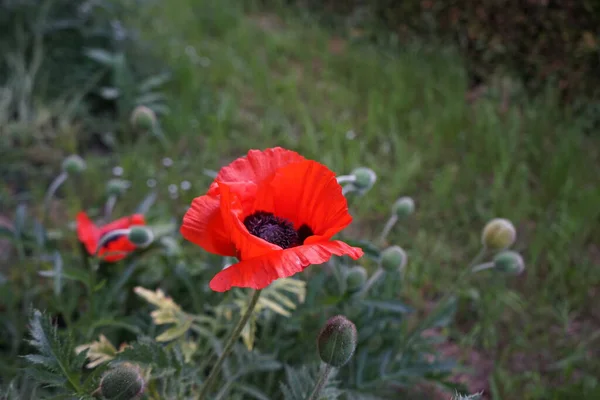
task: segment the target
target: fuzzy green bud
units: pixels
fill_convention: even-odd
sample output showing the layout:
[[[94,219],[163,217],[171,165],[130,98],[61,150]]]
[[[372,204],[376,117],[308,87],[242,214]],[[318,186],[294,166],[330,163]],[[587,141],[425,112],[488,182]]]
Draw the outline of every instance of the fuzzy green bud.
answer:
[[[65,158],[62,163],[62,167],[63,171],[69,174],[78,174],[82,172],[86,169],[86,163],[79,155],[73,154]]]
[[[106,372],[100,383],[100,393],[106,400],[130,400],[139,399],[145,388],[145,382],[142,376],[140,368],[135,365],[128,363],[124,363]]]
[[[501,218],[495,218],[488,222],[483,229],[481,240],[484,247],[490,250],[498,251],[506,249],[513,245],[516,239],[516,231],[514,226],[511,221]]]
[[[106,189],[108,194],[112,196],[117,196],[123,194],[129,187],[129,182],[125,180],[121,179],[115,179],[117,178],[113,179],[110,179],[107,183]]]
[[[521,255],[514,251],[509,250],[505,250],[497,254],[493,259],[494,269],[498,270],[498,271],[513,275],[519,275],[524,271],[525,267],[524,261]]]
[[[344,316],[338,315],[329,319],[319,334],[317,343],[319,355],[322,361],[331,366],[339,368],[347,363],[353,355],[357,344],[357,333],[356,326]]]
[[[351,293],[355,292],[361,289],[364,285],[367,279],[367,272],[363,267],[359,266],[354,266],[347,271],[346,280],[347,291]]]
[[[371,169],[364,167],[360,167],[353,170],[351,174],[355,177],[353,184],[356,188],[362,191],[369,190],[373,186],[376,181],[377,177],[376,173]]]
[[[144,248],[150,245],[154,241],[154,236],[151,230],[143,226],[132,226],[129,230],[128,240],[137,246],[137,247]]]
[[[392,209],[393,214],[400,218],[405,218],[414,213],[415,205],[414,201],[411,197],[405,196],[400,198],[393,204]]]
[[[154,127],[157,121],[157,118],[155,112],[149,108],[145,106],[137,106],[132,113],[131,118],[131,123],[134,128],[143,131],[151,131]]]
[[[381,255],[380,264],[383,269],[388,272],[391,272],[403,269],[407,262],[407,256],[405,251],[401,247],[397,246],[391,246],[382,251]]]

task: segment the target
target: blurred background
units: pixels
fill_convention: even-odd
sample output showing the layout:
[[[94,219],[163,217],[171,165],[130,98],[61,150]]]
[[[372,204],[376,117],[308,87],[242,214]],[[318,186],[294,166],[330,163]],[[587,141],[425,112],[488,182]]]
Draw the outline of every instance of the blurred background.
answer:
[[[450,340],[439,349],[474,368],[477,374],[461,377],[473,391],[484,390],[494,399],[584,399],[599,391],[600,292],[600,4],[594,1],[393,0],[278,0],[91,0],[0,0],[0,223],[4,234],[12,230],[23,204],[34,214],[65,157],[76,152],[89,164],[75,196],[67,188],[50,203],[49,225],[72,221],[78,209],[98,207],[108,179],[126,179],[129,193],[115,206],[124,213],[131,210],[153,189],[159,198],[152,212],[181,217],[191,199],[204,193],[214,171],[253,148],[283,146],[326,164],[339,175],[362,165],[374,169],[379,179],[371,194],[353,201],[355,221],[350,230],[357,235],[376,235],[388,217],[390,205],[402,194],[411,194],[420,210],[403,228],[389,236],[408,251],[411,261],[403,297],[419,310],[427,310],[456,276],[453,263],[478,249],[480,227],[493,216],[513,220],[527,268],[522,276],[483,289],[475,282],[463,295],[457,323],[448,333]],[[10,267],[20,251],[6,239],[0,239],[0,312],[4,321],[19,319],[21,298],[9,289]],[[150,110],[152,129],[140,129],[131,113],[140,105]],[[0,348],[7,349],[18,336],[0,332]]]

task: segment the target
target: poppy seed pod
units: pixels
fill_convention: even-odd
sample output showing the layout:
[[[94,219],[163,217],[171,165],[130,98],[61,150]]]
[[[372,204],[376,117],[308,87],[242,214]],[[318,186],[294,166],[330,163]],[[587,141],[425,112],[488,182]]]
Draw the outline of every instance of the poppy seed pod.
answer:
[[[407,261],[407,256],[405,252],[401,247],[397,246],[391,246],[382,251],[381,255],[380,264],[382,268],[388,272],[392,272],[397,270],[401,270],[406,265]]]
[[[412,214],[413,214],[415,208],[415,204],[413,199],[407,196],[405,196],[400,198],[393,204],[392,209],[393,214],[400,218],[404,218]]]
[[[142,376],[140,368],[135,365],[128,363],[124,363],[106,372],[100,383],[100,394],[105,398],[109,400],[131,400],[138,399],[144,391],[145,386],[145,382]]]
[[[499,271],[509,274],[514,275],[518,275],[522,273],[525,268],[524,261],[521,255],[514,251],[506,250],[499,253],[495,256],[493,260],[494,268]]]
[[[123,194],[127,189],[130,185],[129,182],[121,179],[110,179],[107,183],[106,189],[108,194],[112,196],[114,195],[115,196]]]
[[[485,226],[482,232],[482,236],[481,240],[484,247],[491,250],[497,251],[506,249],[513,245],[516,239],[516,231],[514,226],[511,221],[501,218],[495,218],[488,222]]]
[[[131,123],[134,128],[143,131],[149,131],[153,129],[157,121],[157,118],[155,112],[149,108],[145,106],[137,106],[132,113],[131,118]]]
[[[331,366],[339,368],[347,363],[353,355],[357,344],[357,333],[356,326],[344,316],[338,315],[329,319],[319,334],[317,343],[319,355],[322,361]]]
[[[352,293],[357,291],[361,289],[364,285],[367,279],[367,272],[363,267],[359,266],[354,266],[348,270],[346,277],[346,284],[348,292]]]
[[[376,173],[371,169],[364,167],[360,167],[353,170],[351,174],[356,178],[353,183],[355,187],[362,191],[368,190],[373,186],[376,181],[377,177]]]
[[[86,162],[78,155],[74,154],[65,158],[62,163],[62,167],[63,171],[69,174],[78,174],[82,172],[86,169]]]
[[[134,226],[130,228],[128,238],[132,243],[138,247],[143,248],[149,246],[153,242],[154,236],[151,230],[143,226]]]

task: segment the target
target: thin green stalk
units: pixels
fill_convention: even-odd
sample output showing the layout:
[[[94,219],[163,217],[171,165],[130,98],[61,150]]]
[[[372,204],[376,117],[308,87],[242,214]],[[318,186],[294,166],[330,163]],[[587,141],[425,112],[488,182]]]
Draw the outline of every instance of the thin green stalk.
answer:
[[[231,352],[242,331],[249,319],[257,303],[261,293],[261,290],[253,290],[250,295],[249,303],[245,311],[229,336],[222,352],[206,380],[199,395],[199,400],[204,400],[208,394],[213,383],[218,375],[222,365],[225,360]]]
[[[359,293],[359,296],[362,297],[366,296],[366,295],[370,289],[380,278],[384,273],[385,271],[380,266],[373,274],[365,284],[362,289]]]
[[[318,380],[313,391],[307,400],[318,400],[319,396],[328,380],[330,374],[332,369],[332,366],[328,364],[325,364],[324,368],[323,368]]]

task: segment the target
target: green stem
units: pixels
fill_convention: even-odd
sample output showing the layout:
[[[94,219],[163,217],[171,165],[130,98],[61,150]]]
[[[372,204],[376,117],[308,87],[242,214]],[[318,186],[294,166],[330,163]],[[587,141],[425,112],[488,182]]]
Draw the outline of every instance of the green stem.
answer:
[[[387,222],[386,223],[382,231],[378,240],[380,245],[384,246],[387,237],[391,231],[392,229],[398,221],[398,217],[395,215],[391,215]]]
[[[332,369],[331,365],[325,364],[324,368],[323,368],[318,380],[313,391],[307,400],[318,400],[320,394],[328,380],[330,374]]]
[[[359,297],[365,297],[370,289],[383,275],[385,271],[380,267],[372,274],[372,275],[359,293]]]
[[[209,392],[211,386],[218,375],[222,365],[225,360],[231,352],[242,331],[249,319],[257,303],[261,293],[261,290],[253,290],[250,295],[250,299],[247,308],[228,338],[222,353],[217,360],[205,382],[199,396],[199,400],[205,399]]]
[[[68,178],[68,174],[62,171],[55,179],[51,184],[48,189],[45,196],[43,210],[42,219],[42,223],[45,225],[47,221],[48,212],[51,204],[50,204],[52,199],[60,187]]]

